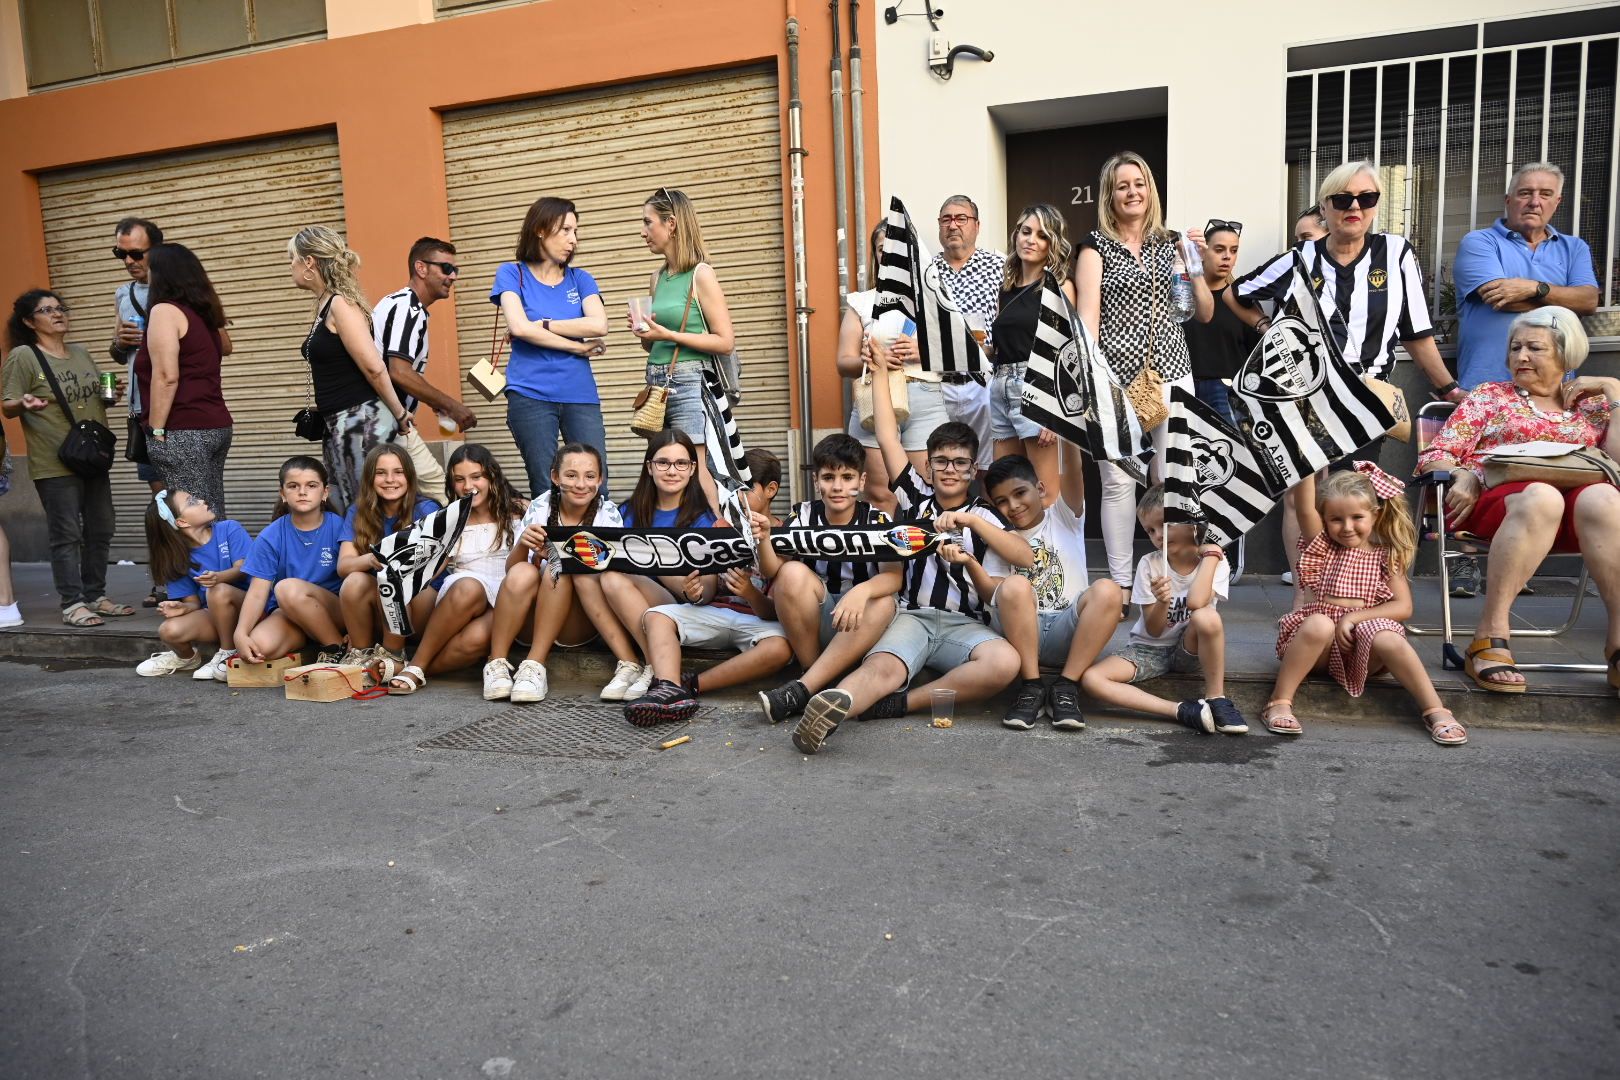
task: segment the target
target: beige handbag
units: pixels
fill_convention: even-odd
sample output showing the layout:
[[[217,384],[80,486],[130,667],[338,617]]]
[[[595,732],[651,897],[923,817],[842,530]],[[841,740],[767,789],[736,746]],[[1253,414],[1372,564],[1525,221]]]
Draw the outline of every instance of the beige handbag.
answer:
[[[1408,442],[1412,441],[1413,423],[1403,390],[1387,381],[1368,376],[1364,378],[1365,384],[1374,391],[1395,418],[1395,424],[1387,430],[1387,435],[1399,441]]]
[[[665,378],[662,385],[649,384],[643,387],[634,400],[631,432],[650,440],[664,430],[668,399],[672,392],[671,386],[681,347],[677,345],[665,370]],[[685,333],[695,290],[695,277],[693,289],[690,289],[678,332]]]
[[[1156,428],[1168,419],[1169,411],[1165,401],[1162,377],[1154,365],[1156,350],[1156,327],[1161,308],[1161,298],[1155,290],[1150,313],[1148,353],[1138,374],[1125,388],[1125,394],[1133,409],[1137,414],[1144,431]]]
[[[467,382],[488,401],[493,401],[506,390],[506,378],[498,366],[502,351],[511,338],[509,332],[504,338],[500,334],[500,315],[497,311],[490,356],[475,363],[467,372]]]
[[[1595,448],[1582,448],[1566,454],[1550,457],[1534,457],[1518,455],[1498,457],[1485,456],[1485,488],[1493,488],[1503,484],[1521,482],[1540,482],[1565,490],[1603,482],[1620,487],[1620,466],[1602,450]]]
[[[872,372],[865,369],[855,387],[855,403],[860,426],[867,432],[875,431]],[[905,425],[910,415],[906,373],[902,369],[889,369],[887,374],[897,427]]]

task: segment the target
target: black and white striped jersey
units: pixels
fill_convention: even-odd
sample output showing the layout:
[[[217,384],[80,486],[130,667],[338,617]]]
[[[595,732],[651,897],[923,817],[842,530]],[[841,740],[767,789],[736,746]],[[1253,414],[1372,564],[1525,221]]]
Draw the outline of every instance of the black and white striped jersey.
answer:
[[[1304,241],[1297,246],[1333,335],[1349,361],[1358,362],[1364,375],[1383,376],[1394,363],[1394,350],[1399,342],[1432,336],[1434,331],[1425,297],[1423,277],[1413,248],[1402,236],[1386,233],[1370,233],[1360,255],[1349,266],[1339,266],[1328,254],[1326,240]],[[1294,252],[1290,249],[1233,283],[1236,299],[1251,307],[1259,300],[1281,301],[1290,286]]]
[[[864,583],[879,574],[884,567],[880,563],[805,559],[806,563],[825,584],[829,596],[840,596],[853,585]],[[805,527],[829,527],[823,500],[817,499],[798,503],[790,512],[784,528]],[[876,528],[889,527],[893,523],[889,515],[863,501],[857,501],[849,526]]]
[[[964,566],[947,563],[935,552],[904,564],[902,589],[897,601],[903,610],[933,609],[964,614],[987,623],[990,619],[989,597],[979,597]],[[932,528],[932,521],[944,511],[936,502],[933,488],[909,465],[890,484],[897,498],[900,521]],[[985,539],[976,532],[968,531],[963,545],[992,577],[1003,577],[1012,572],[1010,565],[990,549]],[[1005,530],[1006,524],[994,507],[981,498],[975,498],[954,509],[958,513],[974,514]]]
[[[373,313],[373,333],[375,342],[386,366],[388,357],[398,357],[411,364],[417,374],[422,374],[427,364],[429,348],[428,335],[429,312],[411,288],[407,286],[383,298],[375,307]],[[414,412],[418,401],[395,387],[406,412]]]

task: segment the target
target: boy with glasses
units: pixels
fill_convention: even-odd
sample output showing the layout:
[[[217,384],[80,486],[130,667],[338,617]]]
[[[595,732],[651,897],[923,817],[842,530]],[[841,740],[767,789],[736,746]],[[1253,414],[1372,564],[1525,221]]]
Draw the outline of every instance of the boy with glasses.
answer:
[[[846,717],[898,718],[915,709],[927,709],[933,689],[952,689],[959,701],[983,700],[1002,690],[1019,672],[1019,652],[990,628],[990,598],[1014,566],[1031,567],[1034,561],[1029,544],[1006,527],[990,504],[969,495],[980,439],[970,427],[955,421],[941,425],[928,437],[928,480],[912,469],[902,445],[886,378],[873,379],[875,429],[903,522],[951,536],[934,552],[902,564],[897,615],[858,668],[837,685],[810,698],[792,739],[797,750],[814,755]],[[870,339],[863,350],[872,370],[883,371],[889,360],[886,348]],[[924,666],[945,673],[935,682],[912,687]]]

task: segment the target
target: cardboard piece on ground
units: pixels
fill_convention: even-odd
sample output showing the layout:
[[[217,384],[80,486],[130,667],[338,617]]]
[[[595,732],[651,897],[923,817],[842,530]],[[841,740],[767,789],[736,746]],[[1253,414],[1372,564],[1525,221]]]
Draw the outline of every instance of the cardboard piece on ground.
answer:
[[[286,699],[325,702],[351,699],[356,693],[376,687],[373,669],[358,665],[311,664],[290,668],[282,673]]]
[[[283,672],[302,663],[301,654],[293,653],[256,664],[247,663],[239,654],[230,657],[227,667],[227,684],[233,688],[259,688],[281,686]]]

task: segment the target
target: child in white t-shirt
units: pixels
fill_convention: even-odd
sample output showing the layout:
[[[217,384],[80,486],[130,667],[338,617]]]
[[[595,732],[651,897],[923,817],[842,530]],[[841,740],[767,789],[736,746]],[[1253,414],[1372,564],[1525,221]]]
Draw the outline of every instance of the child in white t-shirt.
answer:
[[[1081,684],[1088,694],[1104,703],[1171,719],[1202,733],[1246,734],[1247,725],[1237,707],[1224,693],[1224,629],[1215,604],[1228,595],[1229,569],[1220,545],[1195,543],[1192,525],[1171,526],[1167,541],[1163,507],[1163,488],[1157,485],[1149,489],[1139,504],[1138,515],[1156,550],[1139,560],[1133,584],[1132,600],[1142,612],[1129,632],[1129,645],[1086,671]],[[1205,697],[1178,703],[1152,694],[1136,685],[1170,672],[1189,673],[1204,673]]]

